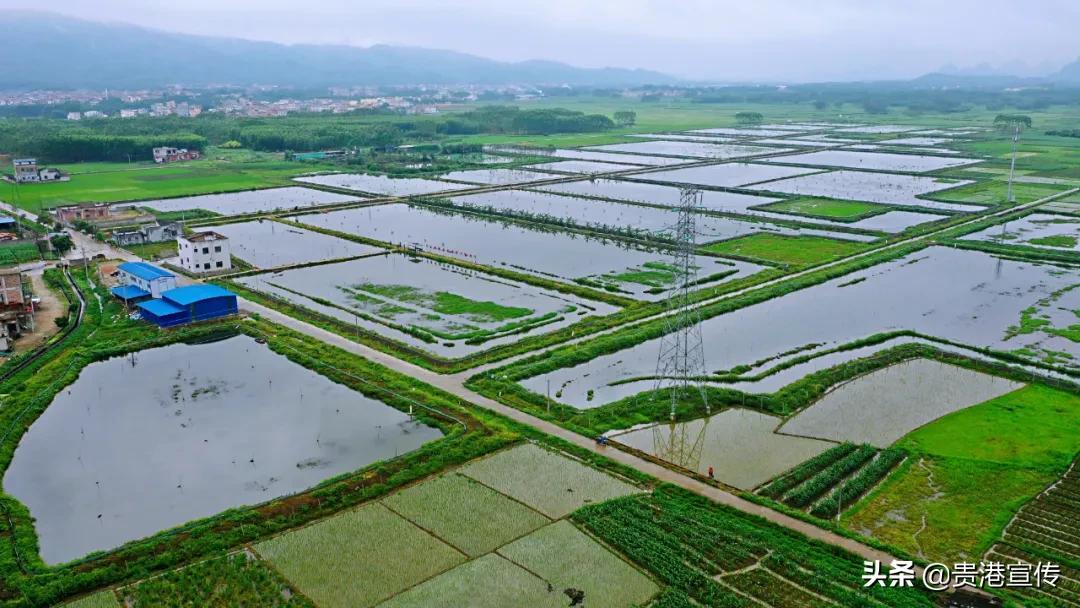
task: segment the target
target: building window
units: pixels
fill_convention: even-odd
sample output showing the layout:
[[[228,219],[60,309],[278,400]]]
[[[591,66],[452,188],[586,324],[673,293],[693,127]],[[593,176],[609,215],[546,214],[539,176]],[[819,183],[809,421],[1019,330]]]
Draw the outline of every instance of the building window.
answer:
[[[216,246],[215,248],[215,252],[221,252],[221,246]]]
[[[206,262],[208,263],[204,263],[204,269],[210,269],[210,263]]]
[[[216,263],[216,267],[220,268],[223,267],[223,262],[221,261],[217,261]]]
[[[202,253],[205,254],[209,253],[209,249],[208,247],[204,247],[203,249],[202,247]]]

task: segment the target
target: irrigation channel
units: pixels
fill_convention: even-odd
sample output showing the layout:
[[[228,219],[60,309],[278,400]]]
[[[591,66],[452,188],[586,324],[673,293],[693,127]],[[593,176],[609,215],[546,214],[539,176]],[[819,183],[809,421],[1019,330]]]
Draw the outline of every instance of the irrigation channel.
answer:
[[[442,389],[475,404],[609,458],[666,482],[677,485],[714,501],[763,518],[812,538],[844,549],[869,560],[891,561],[892,557],[884,552],[844,536],[747,500],[730,491],[711,485],[613,447],[597,445],[593,440],[475,393],[463,385],[471,376],[558,348],[626,329],[620,326],[451,375],[443,375],[414,365],[254,302],[240,299],[240,307],[246,311],[256,313],[267,319],[348,351]],[[889,244],[700,302],[699,307],[785,282],[859,259],[920,242],[929,242],[944,231],[958,229],[987,219],[1016,215],[1055,199],[1072,195],[1080,190],[1075,188],[1027,203],[985,214],[978,214],[968,221],[899,240]],[[619,177],[671,170],[672,166],[658,167],[636,167],[593,176],[598,177]],[[338,206],[345,208],[392,202],[406,202],[409,197],[380,196]],[[512,189],[515,185],[502,184],[453,191],[454,196]],[[582,176],[561,176],[544,182],[530,182],[528,188],[581,180]],[[677,167],[706,166],[748,160],[738,159],[719,161],[707,159],[683,164]],[[334,187],[314,186],[319,189],[355,195],[355,192]],[[786,150],[759,156],[754,159],[792,154]],[[126,259],[138,259],[122,249],[115,257]],[[669,314],[662,312],[641,321],[656,319]]]

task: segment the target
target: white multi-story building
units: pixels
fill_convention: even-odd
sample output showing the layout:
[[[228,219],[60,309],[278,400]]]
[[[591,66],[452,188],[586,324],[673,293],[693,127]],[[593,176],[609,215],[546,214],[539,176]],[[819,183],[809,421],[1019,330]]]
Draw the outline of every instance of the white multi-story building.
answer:
[[[221,234],[211,231],[206,231],[177,237],[180,266],[191,273],[199,274],[223,272],[231,269],[231,259],[230,244],[228,238]]]

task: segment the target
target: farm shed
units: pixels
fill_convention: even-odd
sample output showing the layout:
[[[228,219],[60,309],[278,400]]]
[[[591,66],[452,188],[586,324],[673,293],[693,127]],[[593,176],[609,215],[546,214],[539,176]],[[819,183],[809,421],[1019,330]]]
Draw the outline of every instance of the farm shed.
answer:
[[[176,288],[176,279],[175,275],[156,266],[143,262],[125,262],[116,267],[120,274],[119,283],[123,285],[133,285],[149,293],[152,297],[159,298],[163,292]],[[117,295],[114,289],[113,294]]]
[[[161,327],[171,327],[184,324],[190,321],[189,313],[185,308],[177,306],[163,299],[152,299],[139,303],[137,307],[143,319],[145,319]]]
[[[162,294],[162,299],[175,306],[187,311],[190,321],[201,321],[236,314],[238,310],[237,298],[235,294],[225,289],[215,285],[200,285],[187,286],[169,290]]]

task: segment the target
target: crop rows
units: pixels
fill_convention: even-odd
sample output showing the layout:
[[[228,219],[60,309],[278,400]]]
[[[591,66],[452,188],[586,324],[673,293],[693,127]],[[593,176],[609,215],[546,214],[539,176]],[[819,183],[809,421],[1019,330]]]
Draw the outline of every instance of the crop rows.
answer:
[[[783,476],[779,477],[761,489],[758,493],[771,498],[779,498],[795,487],[833,463],[853,452],[856,448],[856,444],[844,443],[815,456],[796,466]]]
[[[886,475],[905,459],[906,455],[902,450],[894,449],[889,449],[881,452],[871,461],[854,475],[846,480],[833,492],[813,505],[810,512],[817,517],[827,518],[846,509],[882,480]]]
[[[573,516],[590,531],[650,571],[673,589],[658,600],[656,606],[683,606],[674,591],[682,592],[703,606],[738,607],[759,605],[740,594],[747,594],[773,607],[829,605],[806,590],[844,606],[879,608],[883,605],[898,608],[930,608],[933,604],[925,590],[911,588],[863,588],[861,582],[862,562],[843,550],[809,540],[802,536],[748,516],[677,488],[662,486],[650,496],[635,496],[586,507]],[[744,572],[732,572],[756,564],[757,568]],[[712,577],[723,574],[719,582]]]
[[[1015,591],[1027,596],[1046,599],[1051,598],[1056,601],[1058,605],[1080,607],[1080,572],[1061,563],[1061,577],[1054,586],[1048,586],[1024,588],[1020,587],[1014,588]],[[1014,563],[1021,562],[1031,564],[1037,564],[1047,559],[1031,554],[1006,543],[998,543],[993,546],[987,554],[986,560],[1007,563]]]
[[[876,454],[876,448],[864,444],[843,458],[825,468],[795,488],[783,498],[784,502],[796,508],[804,508],[828,491],[861,467]]]
[[[1075,563],[1080,560],[1080,474],[1075,463],[1061,480],[1023,507],[1004,532],[1004,539],[1013,545],[1032,547]]]

